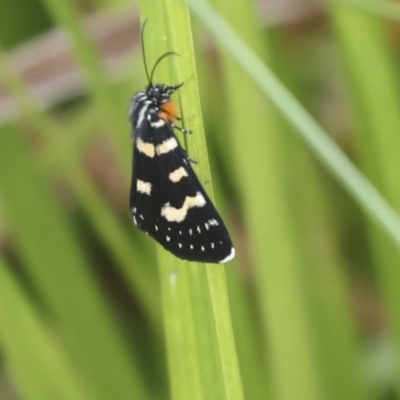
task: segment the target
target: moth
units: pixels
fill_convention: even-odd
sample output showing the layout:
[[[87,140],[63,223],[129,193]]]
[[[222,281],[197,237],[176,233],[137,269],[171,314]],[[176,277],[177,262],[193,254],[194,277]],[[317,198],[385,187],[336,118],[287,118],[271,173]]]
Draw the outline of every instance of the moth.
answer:
[[[149,75],[146,62],[143,35],[146,20],[142,28],[142,49],[144,66],[148,82],[146,89],[133,95],[129,109],[129,118],[132,125],[133,155],[133,168],[130,195],[130,207],[135,225],[153,238],[167,250],[179,258],[191,261],[207,263],[226,263],[234,258],[235,250],[224,223],[196,175],[192,167],[193,160],[190,159],[180,144],[174,132],[175,128],[189,135],[190,131],[176,125],[176,121],[180,120],[178,108],[171,99],[171,95],[183,86],[183,82],[177,85],[153,84],[154,72],[161,61],[168,56],[178,54],[171,51],[159,56]]]

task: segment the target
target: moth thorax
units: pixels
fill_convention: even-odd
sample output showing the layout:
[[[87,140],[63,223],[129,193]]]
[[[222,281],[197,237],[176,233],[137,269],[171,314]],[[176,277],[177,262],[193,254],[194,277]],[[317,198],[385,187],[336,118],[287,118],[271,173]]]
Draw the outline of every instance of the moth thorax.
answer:
[[[171,99],[169,101],[160,105],[160,108],[159,117],[172,123],[174,122],[179,113],[179,111],[177,107],[173,102]]]

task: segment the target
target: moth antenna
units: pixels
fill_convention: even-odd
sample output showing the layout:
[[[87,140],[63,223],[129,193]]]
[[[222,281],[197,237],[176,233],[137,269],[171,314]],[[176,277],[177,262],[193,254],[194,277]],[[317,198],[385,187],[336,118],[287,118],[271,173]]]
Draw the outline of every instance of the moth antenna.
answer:
[[[162,60],[168,56],[173,55],[180,56],[180,54],[172,51],[170,52],[168,52],[159,57],[159,58],[156,62],[152,70],[150,77],[150,82],[149,82],[152,87],[153,85],[152,81],[155,70],[158,65]]]
[[[145,27],[148,21],[147,17],[143,23],[141,30],[141,38],[142,52],[142,56],[145,70],[146,76],[150,85],[151,87],[152,85],[152,83],[150,79],[147,66],[145,50],[144,41],[144,35]]]

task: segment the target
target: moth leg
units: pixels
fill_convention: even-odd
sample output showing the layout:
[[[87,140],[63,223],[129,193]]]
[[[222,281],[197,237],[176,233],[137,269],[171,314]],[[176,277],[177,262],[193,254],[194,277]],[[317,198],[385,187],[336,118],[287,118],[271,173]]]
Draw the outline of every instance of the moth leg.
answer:
[[[188,156],[186,150],[182,148],[183,152],[184,152],[185,158],[188,162],[194,164],[198,164],[198,162],[197,161],[193,159]]]
[[[177,126],[173,124],[171,124],[172,127],[179,130],[180,131],[185,134],[192,134],[192,131],[190,130],[185,129],[181,127]],[[180,117],[179,120],[181,120]]]

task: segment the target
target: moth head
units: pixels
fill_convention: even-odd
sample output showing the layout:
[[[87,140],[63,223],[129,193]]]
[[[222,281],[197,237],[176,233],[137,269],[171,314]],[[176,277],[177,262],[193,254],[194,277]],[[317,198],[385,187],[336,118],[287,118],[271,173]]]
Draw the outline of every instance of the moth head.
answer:
[[[151,101],[158,111],[158,117],[170,122],[173,123],[178,114],[178,109],[174,103],[171,98],[172,93],[178,89],[181,85],[169,86],[161,84],[151,86],[149,85],[146,91],[147,98]]]
[[[148,99],[158,106],[171,102],[171,95],[179,88],[184,84],[182,83],[177,85],[169,86],[163,84],[149,85],[146,90],[146,94]]]
[[[168,90],[168,86],[161,84],[157,84],[155,85],[148,85],[146,92],[147,98],[151,101],[156,105],[158,106],[169,101],[170,101],[171,92]]]

